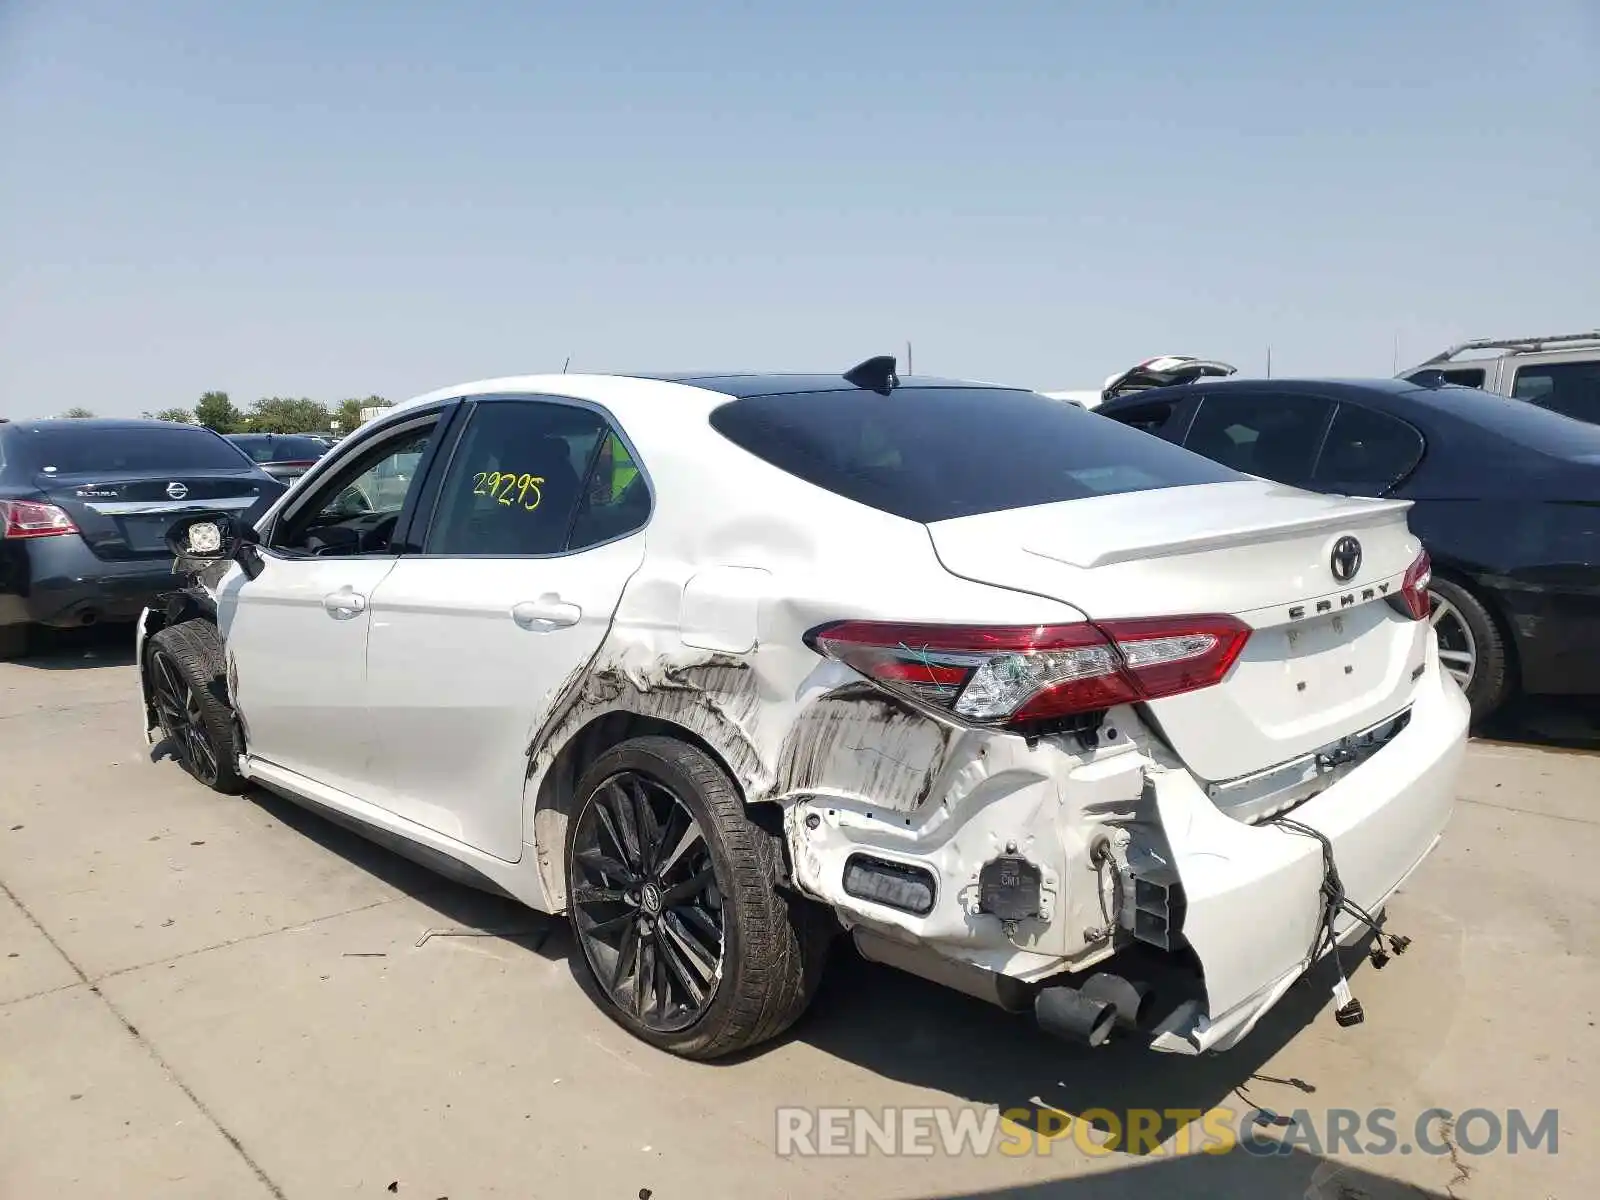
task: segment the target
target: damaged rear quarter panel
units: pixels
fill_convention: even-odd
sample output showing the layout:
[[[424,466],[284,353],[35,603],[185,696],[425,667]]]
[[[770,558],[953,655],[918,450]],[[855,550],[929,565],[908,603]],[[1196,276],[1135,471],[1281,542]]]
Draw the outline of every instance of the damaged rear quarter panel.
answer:
[[[1039,858],[1054,891],[1060,888],[1059,784],[1052,776],[1069,757],[1047,747],[1018,760],[996,755],[995,743],[1022,739],[969,729],[887,694],[805,645],[807,631],[843,619],[1041,624],[1082,619],[1082,613],[1058,601],[956,578],[938,563],[926,527],[834,497],[752,459],[726,463],[743,502],[734,505],[717,489],[669,485],[679,467],[703,482],[703,466],[675,463],[675,444],[651,465],[661,487],[644,563],[626,587],[600,651],[554,690],[529,736],[525,838],[533,844],[550,907],[564,906],[564,833],[580,766],[618,738],[679,729],[717,754],[751,806],[771,805],[782,819],[764,827],[784,828],[794,884],[849,914],[890,912],[841,895],[842,856],[806,873],[789,816],[801,805],[822,801],[853,822],[851,838],[899,838],[913,856],[930,849],[961,860],[962,879],[950,891],[952,905],[984,862],[1013,840]],[[958,940],[970,940],[975,919],[951,909],[949,933]],[[1009,956],[1019,953],[984,916],[976,922]],[[969,820],[988,809],[999,827]],[[1040,931],[1022,930],[1017,941],[1026,946]]]

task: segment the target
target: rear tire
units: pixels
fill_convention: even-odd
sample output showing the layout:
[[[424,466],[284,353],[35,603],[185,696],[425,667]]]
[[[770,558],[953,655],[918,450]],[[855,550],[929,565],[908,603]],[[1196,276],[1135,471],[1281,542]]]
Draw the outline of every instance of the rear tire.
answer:
[[[682,1057],[709,1060],[745,1050],[780,1035],[802,1015],[814,996],[829,944],[827,921],[804,900],[778,891],[782,853],[774,838],[749,820],[739,793],[722,768],[701,749],[665,736],[632,738],[601,755],[579,780],[565,848],[568,909],[586,989],[611,1019],[645,1042]]]
[[[161,728],[182,768],[207,787],[222,794],[239,794],[246,784],[236,769],[239,746],[233,712],[226,698],[225,655],[219,631],[208,620],[191,619],[161,629],[151,638],[146,657],[146,671]]]
[[[1439,639],[1441,663],[1460,684],[1469,702],[1474,724],[1486,720],[1505,704],[1514,690],[1507,646],[1499,625],[1485,605],[1471,592],[1452,581],[1435,577],[1430,586],[1432,622]]]

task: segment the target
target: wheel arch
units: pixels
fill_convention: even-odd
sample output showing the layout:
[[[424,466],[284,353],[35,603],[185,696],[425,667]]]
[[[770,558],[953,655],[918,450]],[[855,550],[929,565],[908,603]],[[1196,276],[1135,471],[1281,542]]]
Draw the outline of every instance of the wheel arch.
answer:
[[[650,736],[668,737],[698,748],[722,769],[740,797],[752,822],[782,842],[782,811],[776,804],[750,803],[747,782],[735,765],[744,755],[729,752],[729,738],[708,737],[681,721],[629,708],[613,708],[593,716],[567,736],[556,749],[540,748],[533,753],[534,763],[545,760],[536,785],[531,825],[538,872],[548,911],[559,912],[566,908],[566,879],[563,858],[567,827],[576,799],[576,785],[589,766],[610,749],[632,739]]]
[[[150,638],[163,629],[189,619],[202,619],[216,625],[216,607],[207,595],[197,589],[185,589],[160,596],[142,612],[135,629],[135,664],[145,716],[146,739],[155,724],[153,693],[146,666]]]
[[[1517,690],[1524,690],[1523,667],[1524,658],[1520,634],[1508,608],[1493,588],[1484,586],[1474,572],[1449,562],[1441,563],[1435,561],[1432,568],[1435,577],[1450,583],[1466,592],[1482,606],[1497,628],[1506,654],[1506,674]]]

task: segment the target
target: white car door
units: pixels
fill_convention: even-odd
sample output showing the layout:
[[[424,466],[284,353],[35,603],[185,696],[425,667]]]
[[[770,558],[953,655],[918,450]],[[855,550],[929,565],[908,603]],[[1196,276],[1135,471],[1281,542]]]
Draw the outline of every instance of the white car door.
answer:
[[[391,540],[409,491],[381,497],[376,484],[380,468],[399,454],[416,454],[427,449],[441,418],[439,409],[344,446],[305,496],[293,499],[263,532],[259,572],[254,579],[236,568],[225,581],[218,596],[219,619],[230,663],[233,696],[251,756],[358,796],[363,791],[367,748],[365,663],[372,594],[398,561]]]
[[[419,552],[404,555],[373,592],[368,653],[369,727],[375,787],[366,798],[398,815],[503,861],[518,861],[523,843],[523,796],[530,736],[563,683],[591,659],[605,638],[625,585],[642,561],[650,498],[647,482],[607,417],[589,405],[545,397],[495,397],[473,400],[441,473]]]

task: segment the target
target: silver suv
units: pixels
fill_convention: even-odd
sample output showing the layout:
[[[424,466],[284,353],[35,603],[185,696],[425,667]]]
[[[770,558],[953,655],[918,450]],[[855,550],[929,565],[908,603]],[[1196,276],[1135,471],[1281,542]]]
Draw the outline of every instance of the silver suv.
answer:
[[[1411,380],[1427,379],[1477,388],[1518,399],[1600,426],[1600,330],[1583,333],[1519,339],[1482,339],[1455,346],[1402,373],[1399,377]]]

